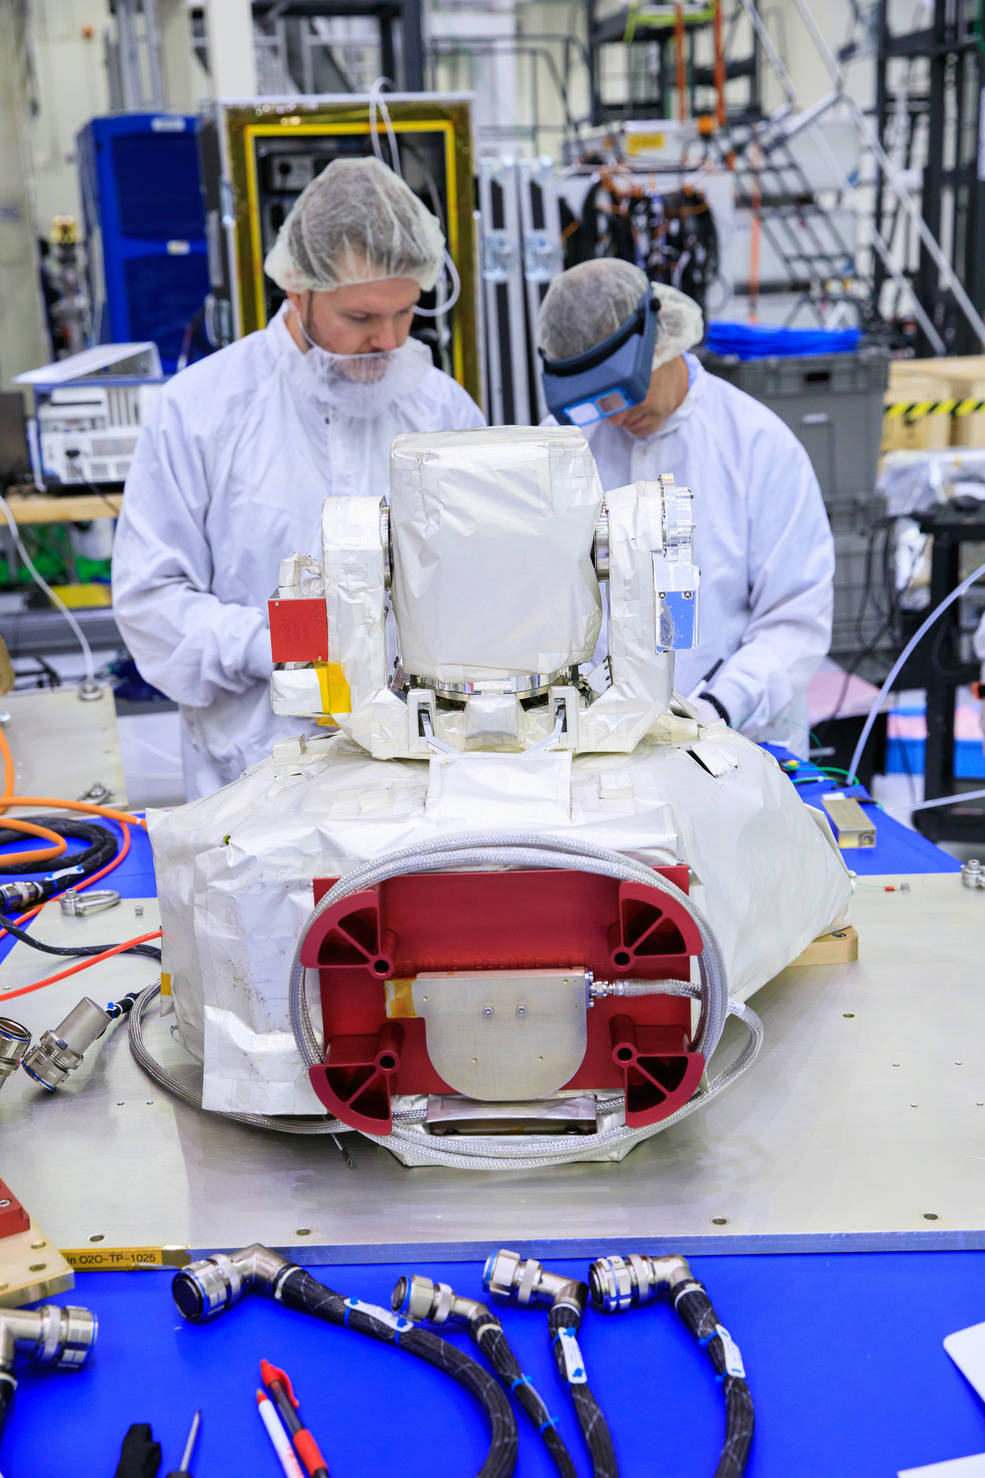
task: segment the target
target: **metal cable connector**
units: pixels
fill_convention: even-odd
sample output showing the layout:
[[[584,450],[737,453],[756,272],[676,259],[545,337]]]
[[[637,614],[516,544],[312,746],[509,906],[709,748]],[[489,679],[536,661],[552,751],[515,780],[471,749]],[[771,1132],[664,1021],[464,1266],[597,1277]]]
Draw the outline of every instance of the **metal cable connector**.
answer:
[[[22,1064],[26,1072],[48,1090],[53,1091],[63,1083],[69,1074],[81,1065],[85,1052],[103,1034],[113,1018],[112,1014],[86,996],[72,1010],[55,1028],[44,1033],[38,1043],[24,1055]]]
[[[539,1262],[533,1259],[522,1260],[518,1253],[505,1249],[489,1255],[483,1271],[483,1283],[485,1288],[497,1298],[515,1299],[522,1304],[537,1302],[553,1305],[567,1303],[583,1312],[587,1302],[588,1290],[585,1284],[557,1274],[547,1272]]]
[[[624,1312],[632,1306],[652,1300],[664,1286],[671,1290],[691,1277],[689,1265],[683,1257],[675,1255],[655,1258],[637,1254],[613,1255],[596,1259],[589,1268],[589,1284],[593,1306],[602,1313]]]
[[[31,1034],[27,1028],[10,1018],[0,1017],[0,1088],[19,1066],[30,1046]]]
[[[35,904],[44,900],[45,890],[40,884],[27,880],[0,884],[0,907],[5,911],[31,907]]]
[[[435,1282],[423,1275],[412,1274],[402,1276],[398,1281],[391,1296],[391,1305],[394,1311],[416,1322],[423,1321],[440,1324],[450,1321],[466,1323],[475,1316],[488,1313],[486,1307],[478,1301],[456,1295],[450,1285]]]
[[[280,1279],[295,1266],[274,1251],[259,1244],[254,1244],[233,1254],[220,1254],[189,1264],[172,1279],[172,1295],[179,1310],[189,1322],[204,1322],[217,1316],[236,1303],[244,1294],[253,1291],[275,1296]]]

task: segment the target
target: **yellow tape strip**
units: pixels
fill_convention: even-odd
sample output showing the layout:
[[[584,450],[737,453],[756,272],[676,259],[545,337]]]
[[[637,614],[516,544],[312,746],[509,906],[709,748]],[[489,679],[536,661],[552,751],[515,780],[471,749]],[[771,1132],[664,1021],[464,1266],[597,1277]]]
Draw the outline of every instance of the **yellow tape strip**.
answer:
[[[968,398],[960,401],[953,399],[937,401],[909,402],[896,402],[885,406],[885,415],[887,419],[905,419],[909,421],[920,419],[928,415],[942,415],[965,416],[985,410],[985,400]]]
[[[340,663],[314,663],[314,668],[318,677],[323,710],[327,714],[351,712],[351,692]]]
[[[62,1249],[62,1255],[74,1269],[87,1271],[130,1271],[142,1268],[173,1268],[186,1266],[191,1259],[187,1248],[176,1246],[159,1247],[90,1247],[78,1249]]]
[[[172,977],[170,973],[162,971],[160,979],[160,993],[161,997],[168,997],[172,996]]]

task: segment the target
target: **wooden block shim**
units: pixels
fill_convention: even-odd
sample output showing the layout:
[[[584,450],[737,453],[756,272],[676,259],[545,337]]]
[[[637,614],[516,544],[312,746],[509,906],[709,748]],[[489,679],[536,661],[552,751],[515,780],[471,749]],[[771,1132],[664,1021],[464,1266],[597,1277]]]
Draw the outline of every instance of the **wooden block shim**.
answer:
[[[11,1189],[0,1180],[0,1307],[15,1308],[61,1293],[74,1286],[74,1273],[67,1261],[36,1224]]]
[[[791,967],[804,967],[820,965],[831,965],[855,962],[859,957],[859,936],[854,926],[849,925],[844,928],[818,937],[791,963]]]

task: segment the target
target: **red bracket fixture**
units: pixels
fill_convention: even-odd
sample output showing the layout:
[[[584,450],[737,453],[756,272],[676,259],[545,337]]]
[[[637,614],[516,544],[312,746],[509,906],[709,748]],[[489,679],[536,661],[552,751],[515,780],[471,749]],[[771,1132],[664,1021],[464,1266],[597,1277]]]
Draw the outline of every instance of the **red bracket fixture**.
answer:
[[[654,889],[570,869],[485,873],[456,872],[400,875],[350,896],[322,914],[302,942],[301,963],[320,972],[326,1059],[309,1071],[313,1088],[326,1108],[347,1125],[381,1136],[392,1131],[391,1100],[393,1094],[449,1094],[454,1091],[438,1075],[428,1055],[425,1021],[414,1017],[391,1020],[386,1016],[385,981],[412,979],[424,972],[585,968],[598,978],[659,979],[690,975],[690,958],[702,949],[699,929],[675,898]],[[690,1049],[690,1000],[657,993],[633,998],[600,997],[589,1010],[586,1055],[565,1088],[626,1091],[628,1124],[654,1123],[672,1113],[694,1093],[704,1068],[704,1058]],[[677,866],[657,870],[686,891],[688,868]],[[334,879],[315,880],[316,901],[332,887]]]
[[[688,1034],[679,1027],[638,1026],[627,1014],[612,1016],[609,1024],[612,1044],[612,1058],[624,1074],[625,1117],[628,1128],[646,1125],[668,1116],[665,1104],[680,1105],[692,1096],[699,1084],[704,1067],[703,1056],[691,1052]]]

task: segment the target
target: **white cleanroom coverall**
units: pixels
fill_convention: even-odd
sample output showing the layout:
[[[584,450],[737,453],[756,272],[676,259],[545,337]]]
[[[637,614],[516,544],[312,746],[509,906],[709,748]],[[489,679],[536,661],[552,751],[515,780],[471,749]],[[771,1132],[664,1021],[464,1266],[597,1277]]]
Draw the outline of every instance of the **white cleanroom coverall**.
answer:
[[[387,491],[390,442],[400,433],[474,428],[486,424],[477,406],[457,383],[433,366],[425,346],[407,342],[422,358],[416,386],[372,418],[345,417],[327,407],[311,365],[290,336],[282,312],[267,326],[181,372],[160,393],[138,440],[113,548],[113,607],[119,626],[142,675],[180,705],[182,719],[182,754],[188,798],[196,798],[236,779],[244,769],[266,755],[277,738],[299,731],[299,720],[274,716],[267,691],[272,663],[266,603],[276,587],[280,559],[296,550],[320,556],[320,514],[325,497],[362,495],[379,498]]]
[[[834,546],[821,493],[808,455],[791,430],[764,405],[703,368],[693,356],[685,355],[690,383],[684,402],[653,435],[640,439],[605,418],[584,429],[606,490],[669,473],[694,492],[694,543],[700,574],[698,647],[676,654],[675,687],[684,694],[708,690],[726,708],[733,726],[757,739],[774,738],[807,753],[806,687],[830,645],[833,598]]]

